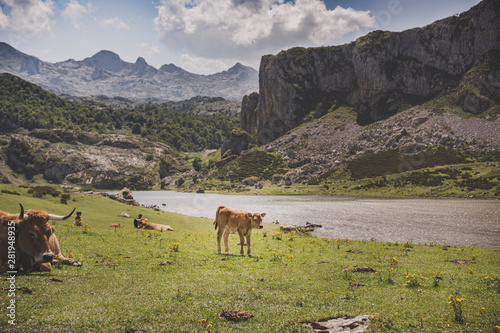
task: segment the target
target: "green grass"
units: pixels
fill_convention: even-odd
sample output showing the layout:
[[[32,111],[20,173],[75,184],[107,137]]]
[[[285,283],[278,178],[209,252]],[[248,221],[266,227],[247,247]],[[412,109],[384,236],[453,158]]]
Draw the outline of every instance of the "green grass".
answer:
[[[212,176],[213,179],[225,181],[239,182],[246,178],[254,176],[260,179],[271,179],[274,174],[284,174],[288,169],[283,161],[283,159],[280,155],[271,153],[261,149],[255,148],[243,153],[237,158],[231,161],[217,170]]]
[[[55,223],[64,255],[76,257],[83,263],[82,267],[55,266],[51,272],[16,276],[16,286],[31,288],[32,294],[16,291],[16,326],[11,326],[6,315],[0,315],[0,330],[14,332],[123,332],[133,326],[151,332],[310,332],[298,322],[323,319],[343,315],[372,314],[370,329],[375,332],[498,332],[495,326],[500,325],[500,291],[499,282],[500,253],[497,248],[457,247],[444,244],[413,244],[409,241],[384,243],[373,240],[321,239],[302,234],[278,234],[275,225],[268,224],[261,230],[255,230],[252,237],[252,257],[238,257],[237,236],[230,236],[230,254],[217,255],[215,234],[211,219],[196,218],[124,205],[95,195],[71,193],[69,204],[64,206],[57,197],[32,198],[27,193],[28,189],[0,184],[0,189],[19,193],[19,195],[0,193],[0,210],[16,212],[21,201],[25,208],[44,209],[56,214],[65,214],[74,207],[83,212],[84,227],[74,227],[71,220]],[[132,220],[116,216],[125,211],[132,216],[142,213],[151,222],[171,225],[176,232],[135,231],[132,226]],[[255,317],[246,321],[234,322],[219,319],[216,314],[224,309],[250,311]],[[457,293],[461,300],[462,322],[457,321],[448,297]],[[370,266],[377,273],[360,273],[342,270],[357,266]],[[4,313],[9,300],[6,291],[1,291],[0,304]],[[124,226],[118,229],[110,228],[109,223],[120,223]],[[8,282],[2,277],[0,287],[8,287]],[[171,265],[158,265],[163,260],[173,261]],[[470,261],[463,264],[451,262],[458,259]],[[362,253],[351,253],[347,250],[358,250]]]
[[[261,190],[248,186],[237,189],[237,184],[226,181],[216,181],[204,182],[201,187],[207,189],[207,192],[234,194],[265,195],[327,195],[348,196],[381,197],[463,198],[492,199],[500,199],[500,171],[496,162],[473,162],[475,163],[455,164],[432,167],[361,179],[352,179],[351,172],[346,168],[342,168],[328,174],[320,179],[315,180],[308,184],[300,183],[294,183],[290,186],[280,186],[265,181],[261,181],[264,186]]]
[[[329,179],[322,181],[322,186],[318,185],[314,186],[317,194],[392,197],[434,197],[463,198],[470,197],[483,199],[500,198],[500,172],[496,163],[482,162],[457,164],[427,168],[419,170],[413,170],[395,174],[389,174],[382,176],[357,180],[352,180],[345,169],[339,170],[335,173],[331,174]]]

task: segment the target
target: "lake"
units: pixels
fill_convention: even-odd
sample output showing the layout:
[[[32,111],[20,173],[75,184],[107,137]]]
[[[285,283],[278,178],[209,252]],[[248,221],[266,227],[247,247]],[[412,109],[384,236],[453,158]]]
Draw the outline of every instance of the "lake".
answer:
[[[356,240],[367,240],[374,239],[378,241],[392,242],[409,240],[416,244],[434,242],[452,245],[500,247],[500,200],[426,199],[403,199],[315,196],[260,196],[184,193],[169,191],[132,191],[135,200],[144,205],[157,205],[163,210],[187,215],[214,219],[217,207],[222,205],[251,212],[267,213],[263,222],[278,222],[282,224],[304,225],[307,221],[324,226],[315,230],[312,235],[329,238],[346,238]]]

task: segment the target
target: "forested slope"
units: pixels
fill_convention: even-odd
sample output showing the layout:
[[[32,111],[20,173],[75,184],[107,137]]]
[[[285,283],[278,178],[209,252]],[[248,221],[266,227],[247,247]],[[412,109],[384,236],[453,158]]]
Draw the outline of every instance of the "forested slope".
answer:
[[[22,130],[45,129],[60,128],[95,132],[100,133],[113,133],[138,135],[153,141],[158,141],[169,145],[180,151],[200,151],[206,149],[217,149],[223,142],[226,132],[235,126],[239,120],[219,112],[213,115],[195,115],[177,112],[166,105],[149,103],[133,107],[112,107],[94,103],[82,104],[66,101],[36,85],[30,83],[10,74],[0,74],[0,132],[9,133]]]

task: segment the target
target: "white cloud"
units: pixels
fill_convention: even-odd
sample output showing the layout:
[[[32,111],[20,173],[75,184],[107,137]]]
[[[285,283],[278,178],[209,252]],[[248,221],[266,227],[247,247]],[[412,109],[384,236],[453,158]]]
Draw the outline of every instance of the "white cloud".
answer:
[[[162,0],[157,8],[158,14],[154,21],[155,28],[164,44],[173,50],[182,51],[199,57],[210,58],[236,58],[249,61],[267,53],[274,53],[293,46],[314,46],[331,44],[345,35],[363,28],[376,28],[375,18],[367,11],[359,11],[349,8],[338,7],[329,11],[322,0],[298,0],[291,2],[268,0]]]
[[[4,30],[7,29],[10,23],[9,17],[3,13],[3,11],[1,7],[0,8],[0,30]]]
[[[138,44],[138,47],[141,53],[145,58],[148,62],[157,58],[160,54],[160,49],[158,46],[150,45],[149,43],[146,42]]]
[[[232,65],[237,61],[235,61],[230,64],[224,62],[220,60],[214,59],[210,59],[199,57],[194,56],[187,54],[182,54],[180,60],[180,67],[190,72],[196,73],[207,74],[212,74],[216,72],[220,72],[228,69]]]
[[[6,28],[5,23],[9,22],[8,26],[13,31],[19,34],[20,37],[29,38],[51,30],[54,22],[51,18],[54,14],[54,3],[50,0],[1,0],[1,2],[10,7],[10,16],[7,21],[4,17],[0,18]]]
[[[92,11],[93,9],[90,3],[85,6],[81,5],[77,0],[70,0],[61,14],[65,19],[70,20],[72,25],[77,29],[82,28],[80,21],[83,15],[88,13]]]
[[[105,19],[100,23],[101,27],[110,27],[115,30],[118,31],[126,31],[130,30],[130,26],[124,22],[121,18],[117,17],[113,17],[115,18],[111,18]]]

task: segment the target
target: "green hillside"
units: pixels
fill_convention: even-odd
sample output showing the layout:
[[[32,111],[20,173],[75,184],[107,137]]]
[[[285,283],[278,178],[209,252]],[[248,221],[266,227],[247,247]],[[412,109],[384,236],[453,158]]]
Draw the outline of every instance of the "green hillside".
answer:
[[[48,129],[55,128],[60,128],[89,131],[100,133],[114,133],[138,135],[153,141],[163,142],[180,151],[200,151],[206,149],[216,149],[220,147],[227,131],[236,126],[238,119],[221,113],[209,116],[181,113],[169,108],[167,104],[161,105],[149,103],[133,107],[112,107],[101,104],[81,104],[67,101],[37,86],[10,74],[0,74],[0,133],[10,133],[24,129],[29,130],[40,128]]]

